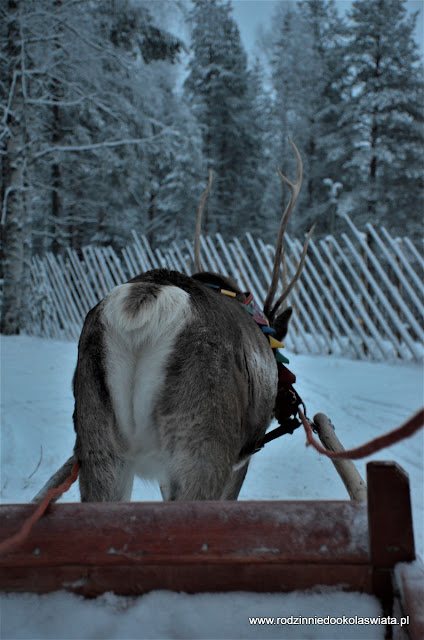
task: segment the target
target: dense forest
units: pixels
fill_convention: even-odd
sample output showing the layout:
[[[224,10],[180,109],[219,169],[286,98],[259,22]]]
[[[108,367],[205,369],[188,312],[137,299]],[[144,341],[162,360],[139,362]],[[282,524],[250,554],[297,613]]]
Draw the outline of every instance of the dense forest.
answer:
[[[293,138],[301,151],[305,167],[304,187],[290,232],[301,237],[316,219],[318,236],[337,232],[346,213],[360,226],[367,221],[388,225],[392,232],[418,237],[422,232],[424,146],[423,69],[414,35],[417,16],[407,11],[406,0],[355,0],[347,15],[341,15],[334,0],[302,0],[278,5],[270,28],[258,34],[258,55],[249,62],[229,0],[0,0],[0,131],[1,273],[3,294],[1,331],[17,334],[24,326],[29,260],[33,254],[59,253],[91,244],[123,246],[133,230],[146,234],[155,247],[192,236],[198,203],[211,168],[215,178],[205,216],[205,232],[239,236],[249,229],[271,242],[288,195],[275,170],[278,165],[289,176],[296,170],[287,137]]]

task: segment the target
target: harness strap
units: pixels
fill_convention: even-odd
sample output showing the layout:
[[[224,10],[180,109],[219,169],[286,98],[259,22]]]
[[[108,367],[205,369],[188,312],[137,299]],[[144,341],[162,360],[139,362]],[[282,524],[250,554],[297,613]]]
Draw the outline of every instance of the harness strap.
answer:
[[[262,440],[253,447],[243,447],[239,454],[241,459],[255,453],[264,447],[266,443],[288,433],[292,434],[302,423],[299,417],[299,407],[302,406],[306,415],[305,405],[293,386],[296,381],[296,376],[284,365],[289,363],[288,359],[277,350],[277,349],[285,346],[273,337],[275,330],[269,326],[269,321],[254,299],[251,292],[245,292],[245,299],[241,303],[268,338],[270,346],[273,351],[278,366],[278,388],[274,410],[279,426],[266,434]],[[236,297],[235,293],[221,288],[217,285],[204,283],[208,286],[227,296]]]

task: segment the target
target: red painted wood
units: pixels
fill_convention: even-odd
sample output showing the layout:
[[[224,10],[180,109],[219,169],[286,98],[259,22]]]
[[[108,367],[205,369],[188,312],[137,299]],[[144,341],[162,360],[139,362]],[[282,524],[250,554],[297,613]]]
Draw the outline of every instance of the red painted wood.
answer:
[[[409,483],[408,475],[400,466],[393,462],[374,461],[367,464],[368,510],[369,543],[370,547],[371,564],[373,568],[372,577],[372,591],[381,600],[384,615],[392,615],[394,598],[393,585],[393,569],[396,563],[412,561],[415,557],[415,553]]]
[[[93,597],[108,591],[123,595],[137,595],[160,589],[185,592],[189,593],[242,591],[263,592],[284,592],[309,589],[317,585],[340,586],[341,590],[371,593],[371,575],[368,565],[311,565],[271,563],[215,564],[205,562],[201,564],[170,564],[135,566],[131,565],[97,566],[88,565],[29,567],[6,567],[7,581],[3,582],[1,589],[5,591],[45,593],[61,589],[65,589],[88,597]]]
[[[407,627],[411,640],[423,640],[424,636],[424,566],[422,560],[418,559],[411,563],[402,563],[396,567],[396,579],[401,598],[402,606],[402,614],[409,616]]]
[[[364,504],[349,502],[277,502],[122,503],[76,504],[57,504],[38,522],[25,542],[16,549],[0,557],[0,589],[28,589],[40,591],[62,588],[64,582],[74,582],[89,576],[87,593],[98,593],[105,590],[133,593],[158,588],[166,588],[189,591],[241,589],[271,591],[306,588],[318,583],[329,584],[344,583],[351,588],[368,590],[369,568],[366,511]],[[14,534],[34,509],[34,505],[5,505],[0,508],[2,538]]]
[[[392,568],[397,562],[406,562],[414,560],[415,552],[409,484],[408,475],[400,466],[393,462],[375,461],[367,464],[368,503],[368,514],[371,560],[374,568]]]
[[[37,523],[27,540],[17,549],[1,557],[1,566],[34,566],[70,564],[107,565],[124,564],[196,563],[203,560],[235,563],[249,560],[255,562],[303,562],[362,563],[367,561],[368,553],[366,510],[362,504],[348,502],[275,501],[269,502],[106,503],[57,504]],[[33,510],[33,505],[3,505],[0,510],[1,536],[7,537],[16,531]]]

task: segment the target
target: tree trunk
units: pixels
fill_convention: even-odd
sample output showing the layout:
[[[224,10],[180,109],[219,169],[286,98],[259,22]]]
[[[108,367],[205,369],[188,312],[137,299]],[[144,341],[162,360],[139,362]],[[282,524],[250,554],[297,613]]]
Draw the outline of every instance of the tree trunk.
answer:
[[[55,161],[52,165],[51,171],[52,185],[51,210],[52,220],[51,228],[52,238],[52,243],[51,247],[54,254],[57,255],[60,251],[62,245],[61,238],[63,231],[61,227],[62,211],[60,195],[61,179],[61,171],[59,163]],[[53,107],[53,129],[52,142],[54,146],[59,144],[61,136],[60,133],[60,122],[59,107],[56,103]],[[57,93],[54,98],[57,99]]]
[[[156,212],[155,203],[156,194],[152,191],[150,195],[149,202],[148,212],[149,230],[147,236],[150,246],[153,247],[154,241],[154,237],[155,233],[153,227],[156,216]]]
[[[25,120],[25,107],[22,89],[22,77],[20,73],[15,79],[12,103],[7,119],[7,123],[10,133],[6,143],[6,156],[4,173],[5,181],[2,228],[4,282],[1,327],[1,332],[10,335],[19,333],[22,327],[22,302],[24,294],[24,284],[26,280],[25,267],[25,247],[30,227],[26,205],[25,190],[25,145],[26,141]],[[17,0],[9,0],[8,7],[9,18],[8,39],[8,56],[11,61],[17,61],[21,52],[20,43],[19,12]],[[11,64],[11,69],[9,75],[9,87],[13,88],[14,73],[17,69],[17,63]]]
[[[62,175],[60,163],[55,155],[55,160],[52,165],[51,170],[52,189],[51,206],[51,213],[52,219],[51,228],[52,240],[51,249],[56,256],[64,247],[65,243],[63,237],[65,230],[62,225],[63,221],[63,216],[61,196]],[[54,103],[52,110],[52,142],[53,148],[62,142],[63,134],[61,123],[61,116],[59,103],[63,93],[60,81],[55,76],[51,83],[51,91]],[[55,40],[55,48],[57,52],[60,48],[60,39],[63,31],[60,28]],[[62,0],[54,0],[53,6],[58,9],[62,4]]]

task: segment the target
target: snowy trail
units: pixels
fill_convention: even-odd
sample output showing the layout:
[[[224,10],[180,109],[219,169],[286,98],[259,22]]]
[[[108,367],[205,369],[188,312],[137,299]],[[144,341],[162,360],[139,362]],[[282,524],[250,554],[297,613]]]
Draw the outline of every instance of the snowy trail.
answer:
[[[162,592],[156,592],[140,598],[120,598],[109,593],[90,603],[72,594],[58,593],[50,596],[20,595],[0,595],[0,604],[3,616],[2,630],[4,638],[92,638],[127,639],[139,637],[152,638],[258,638],[356,638],[383,638],[384,632],[382,626],[304,627],[255,627],[248,624],[247,616],[319,615],[379,615],[378,602],[372,597],[338,592],[305,594],[229,594],[192,596]],[[77,352],[76,344],[56,342],[22,336],[1,338],[2,394],[1,437],[1,477],[0,496],[2,502],[25,502],[31,499],[49,477],[70,455],[74,442],[72,421],[73,401],[71,383]],[[397,426],[423,404],[423,370],[420,365],[358,362],[339,358],[290,355],[290,369],[297,375],[296,388],[305,402],[310,418],[320,410],[330,417],[345,448],[356,446]],[[269,444],[253,459],[239,499],[347,499],[347,494],[331,462],[305,446],[305,434],[300,428],[291,436],[285,436]],[[424,440],[422,431],[411,438],[375,455],[373,459],[396,460],[410,475],[417,552],[423,557],[423,534]],[[159,488],[137,479],[133,493],[133,500],[161,500]],[[80,498],[75,484],[66,495],[66,501],[76,501]],[[360,473],[365,476],[366,460],[356,462]],[[153,612],[159,609],[165,612],[161,618]]]

